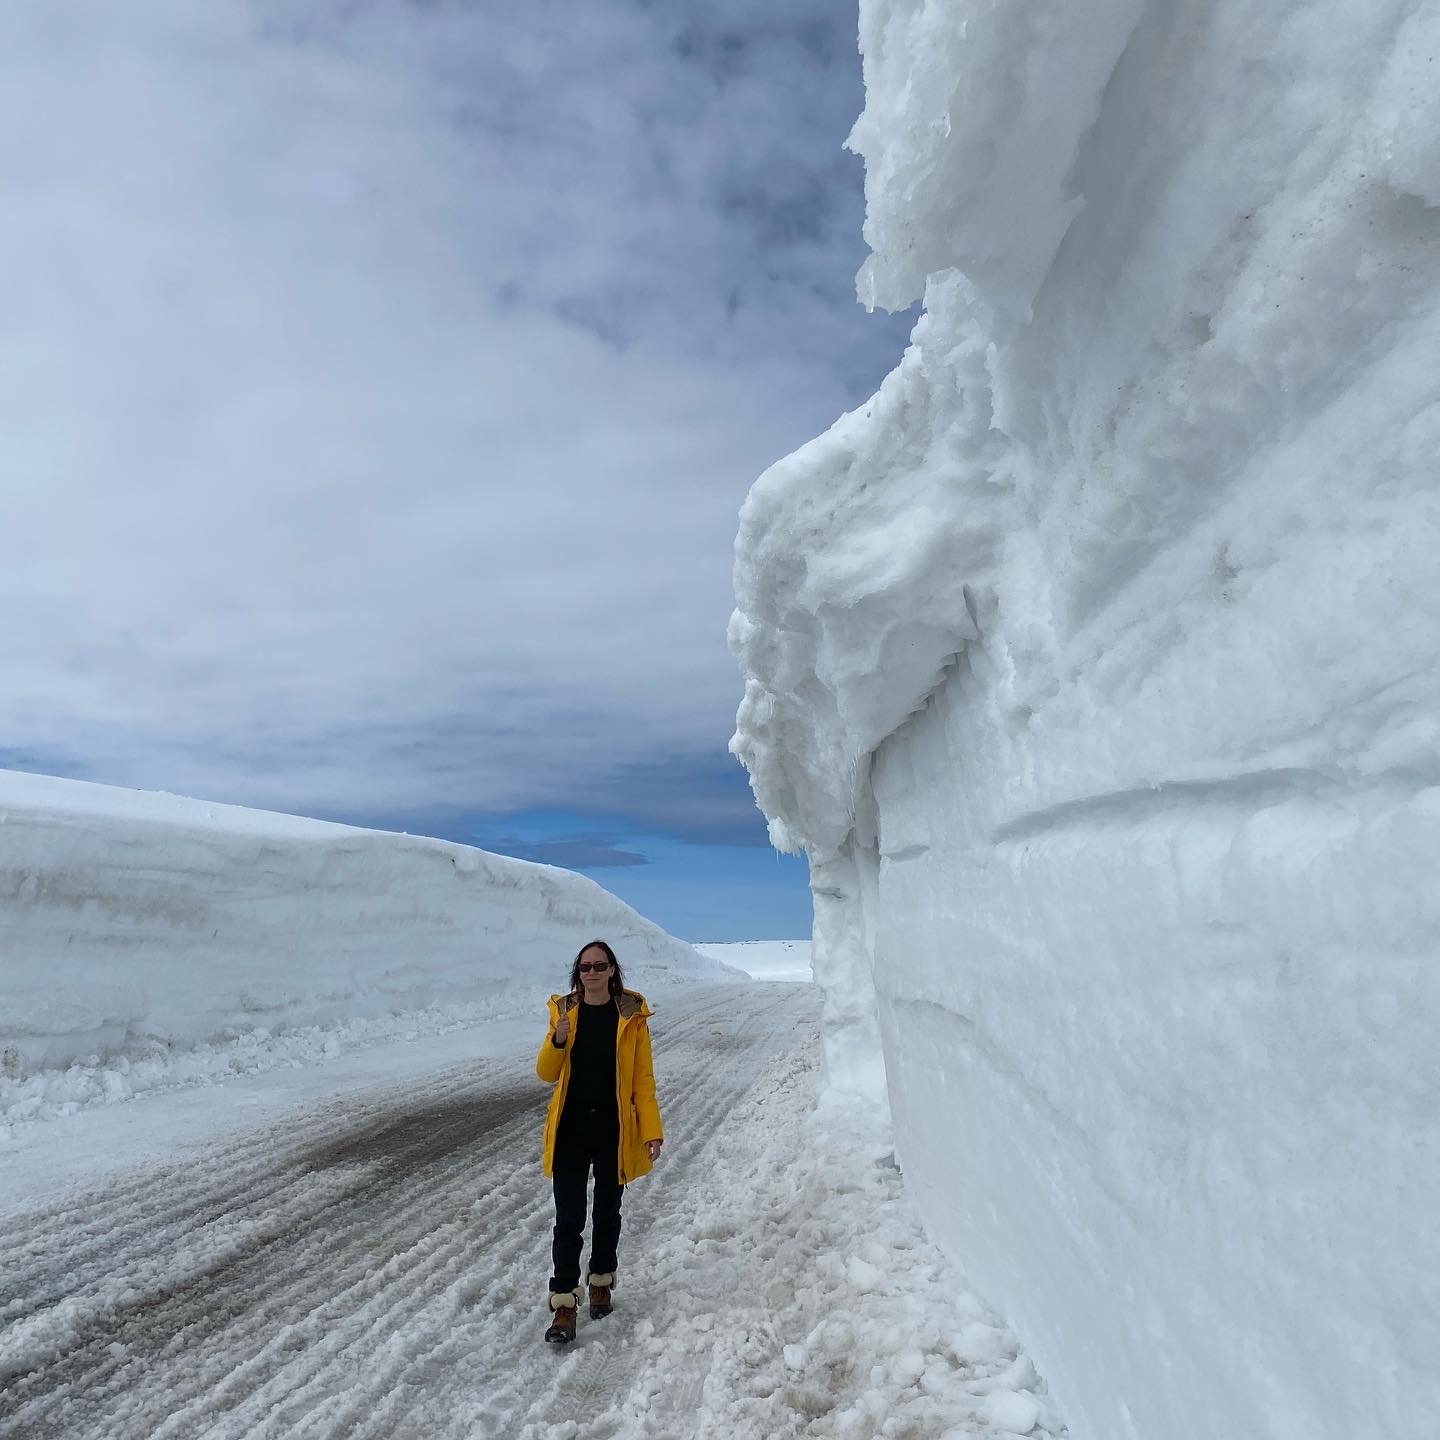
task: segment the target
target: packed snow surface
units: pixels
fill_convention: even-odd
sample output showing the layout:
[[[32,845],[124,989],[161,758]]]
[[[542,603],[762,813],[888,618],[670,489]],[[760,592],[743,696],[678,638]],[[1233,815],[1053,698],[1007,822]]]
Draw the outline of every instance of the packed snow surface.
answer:
[[[472,1028],[417,1045],[378,1047],[332,1068],[237,1078],[213,1091],[208,1123],[183,1090],[113,1113],[114,1126],[97,1142],[95,1112],[50,1122],[51,1143],[0,1173],[0,1224],[6,1236],[6,1284],[0,1298],[0,1436],[326,1437],[533,1440],[791,1440],[885,1435],[975,1440],[1061,1433],[1029,1358],[924,1236],[873,1110],[844,1126],[814,1113],[816,994],[809,986],[745,984],[672,990],[651,1021],[667,1144],[653,1173],[626,1190],[615,1313],[592,1322],[582,1309],[577,1342],[563,1351],[542,1342],[553,1208],[538,1158],[547,1091],[532,1068],[544,1021]]]
[[[695,948],[703,955],[735,968],[757,980],[807,982],[812,980],[811,941],[746,941],[742,942],[696,944]]]
[[[1330,1440],[1429,1432],[1440,1409],[1440,1232],[1431,1215],[1440,1180],[1440,483],[1440,5],[1433,0],[1105,0],[1079,7],[1056,0],[861,0],[867,103],[851,141],[866,159],[869,244],[860,297],[889,307],[925,299],[910,350],[870,403],[760,478],[741,516],[732,643],[748,677],[735,741],[779,845],[809,852],[816,908],[814,970],[826,993],[830,1089],[890,1096],[901,1158],[930,1226],[1029,1343],[1079,1440]]]
[[[529,1011],[539,997],[564,986],[574,953],[598,935],[615,946],[630,982],[642,989],[719,978],[725,972],[582,876],[445,842],[0,770],[0,1143],[45,1114],[180,1083],[211,1082],[237,1072],[323,1061],[345,1048]]]

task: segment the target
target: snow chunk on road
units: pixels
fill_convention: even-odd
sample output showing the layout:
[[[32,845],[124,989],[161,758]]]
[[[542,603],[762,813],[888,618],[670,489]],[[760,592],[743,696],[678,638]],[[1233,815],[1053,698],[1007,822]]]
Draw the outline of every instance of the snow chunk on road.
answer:
[[[1026,1435],[1033,1432],[1039,1420],[1039,1408],[1033,1396],[1007,1389],[997,1389],[986,1396],[982,1405],[983,1412],[994,1427],[1009,1434]]]

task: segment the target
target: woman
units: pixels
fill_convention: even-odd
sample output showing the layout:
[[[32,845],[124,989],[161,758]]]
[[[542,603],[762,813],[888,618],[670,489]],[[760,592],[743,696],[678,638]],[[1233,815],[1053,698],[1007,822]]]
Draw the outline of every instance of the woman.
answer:
[[[555,1086],[546,1117],[543,1144],[544,1173],[553,1179],[556,1214],[545,1340],[562,1344],[575,1338],[587,1186],[593,1168],[594,1192],[588,1290],[591,1319],[609,1315],[616,1268],[623,1186],[649,1171],[664,1144],[656,1096],[647,1019],[651,1012],[642,996],[624,988],[622,971],[610,946],[600,939],[582,946],[572,968],[570,993],[549,998],[549,1029],[536,1061],[539,1078]]]

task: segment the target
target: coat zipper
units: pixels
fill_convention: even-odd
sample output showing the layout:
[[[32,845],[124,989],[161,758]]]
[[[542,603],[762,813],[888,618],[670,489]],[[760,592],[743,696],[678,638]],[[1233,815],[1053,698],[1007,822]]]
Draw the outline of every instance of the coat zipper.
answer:
[[[615,1088],[617,1104],[618,1131],[617,1142],[617,1170],[619,1181],[623,1188],[628,1182],[625,1166],[624,1137],[624,1119],[620,1089],[620,1049],[623,1029],[628,1023],[629,1018],[621,1015],[617,1026],[616,1046]]]

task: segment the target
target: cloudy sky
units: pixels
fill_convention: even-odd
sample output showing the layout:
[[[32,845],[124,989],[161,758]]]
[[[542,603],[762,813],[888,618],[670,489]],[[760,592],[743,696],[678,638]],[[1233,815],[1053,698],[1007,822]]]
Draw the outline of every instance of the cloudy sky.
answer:
[[[772,856],[742,772],[725,752],[741,685],[724,643],[736,509],[757,473],[869,394],[900,355],[909,319],[867,314],[853,300],[861,259],[862,165],[840,147],[862,102],[853,5],[836,0],[318,0],[301,8],[280,0],[16,0],[0,10],[0,709],[0,765],[431,833],[581,869],[689,939],[808,933],[803,867]]]

